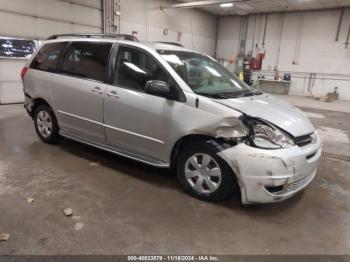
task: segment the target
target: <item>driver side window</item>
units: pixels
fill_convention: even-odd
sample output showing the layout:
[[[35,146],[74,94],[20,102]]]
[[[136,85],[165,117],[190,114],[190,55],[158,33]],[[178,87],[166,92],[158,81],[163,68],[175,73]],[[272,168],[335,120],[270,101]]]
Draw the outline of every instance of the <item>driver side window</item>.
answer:
[[[119,49],[116,65],[116,72],[113,78],[113,83],[114,85],[130,89],[138,90],[143,92],[145,89],[146,82],[150,80],[157,80],[165,82],[169,82],[169,74],[148,54],[139,50],[134,48],[126,47],[122,46]]]

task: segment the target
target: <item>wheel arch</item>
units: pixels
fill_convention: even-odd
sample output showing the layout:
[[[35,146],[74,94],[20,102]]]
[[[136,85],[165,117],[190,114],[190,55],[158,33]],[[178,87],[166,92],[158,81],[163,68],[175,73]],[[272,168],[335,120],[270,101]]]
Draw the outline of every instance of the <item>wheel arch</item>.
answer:
[[[179,154],[186,144],[187,145],[193,143],[200,142],[204,142],[210,139],[214,139],[214,137],[208,135],[200,134],[188,134],[178,139],[175,143],[173,147],[171,152],[170,165],[172,168],[176,167],[177,161]]]
[[[44,143],[51,144],[56,144],[60,141],[61,137],[59,133],[59,129],[60,129],[58,124],[57,119],[53,110],[49,103],[44,99],[40,98],[35,98],[37,99],[32,99],[32,101],[31,112],[30,112],[34,122],[35,129],[39,137]],[[43,111],[46,111],[49,116],[49,121],[45,116],[46,120],[41,119],[42,121],[42,127],[44,126],[46,129],[45,133],[42,129],[41,127],[41,131],[38,125],[38,118],[35,116]],[[48,122],[52,122],[50,126],[48,126]],[[45,123],[43,122],[46,121]]]
[[[227,143],[227,142],[219,138],[215,138],[215,137],[209,135],[199,134],[189,134],[184,136],[177,140],[177,141],[173,147],[171,155],[171,159],[170,166],[172,168],[176,168],[177,162],[179,155],[179,154],[184,147],[185,146],[192,143],[205,142],[209,142],[218,148],[219,151],[223,151],[229,147],[235,146],[235,145]],[[232,169],[232,174],[233,174],[238,185],[239,192],[240,191],[245,190],[244,188],[244,184],[240,175],[241,175],[238,171],[238,166],[234,168],[236,169]],[[232,168],[231,164],[227,163],[231,168]],[[227,162],[226,159],[222,159],[226,162]]]
[[[175,167],[176,165],[178,156],[181,151],[186,145],[196,143],[203,142],[207,142],[209,141],[217,147],[220,151],[225,149],[225,146],[227,149],[227,143],[221,139],[219,138],[215,138],[214,136],[203,134],[188,134],[178,139],[174,145],[172,149],[170,161],[170,165],[171,167]]]
[[[33,119],[35,111],[38,107],[38,106],[42,105],[46,105],[50,107],[51,110],[53,110],[52,106],[44,99],[40,97],[36,98],[32,98],[31,116]]]

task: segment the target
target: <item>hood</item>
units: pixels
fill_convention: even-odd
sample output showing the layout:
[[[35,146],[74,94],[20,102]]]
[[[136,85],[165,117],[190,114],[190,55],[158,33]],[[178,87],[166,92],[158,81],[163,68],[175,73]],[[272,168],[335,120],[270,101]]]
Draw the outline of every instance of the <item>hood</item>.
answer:
[[[296,137],[313,133],[315,130],[309,119],[307,117],[303,112],[289,103],[277,97],[267,94],[257,95],[257,96],[237,98],[227,99],[212,99],[217,102],[239,111],[247,115],[263,119],[275,125]]]

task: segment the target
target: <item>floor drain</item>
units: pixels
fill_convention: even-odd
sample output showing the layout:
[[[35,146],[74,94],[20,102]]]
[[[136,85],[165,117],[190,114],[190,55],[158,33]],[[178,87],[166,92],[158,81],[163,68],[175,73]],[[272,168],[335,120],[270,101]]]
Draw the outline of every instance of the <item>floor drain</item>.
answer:
[[[335,159],[345,161],[350,162],[350,156],[346,155],[333,153],[329,152],[324,152],[323,150],[322,155],[322,157],[327,158]]]

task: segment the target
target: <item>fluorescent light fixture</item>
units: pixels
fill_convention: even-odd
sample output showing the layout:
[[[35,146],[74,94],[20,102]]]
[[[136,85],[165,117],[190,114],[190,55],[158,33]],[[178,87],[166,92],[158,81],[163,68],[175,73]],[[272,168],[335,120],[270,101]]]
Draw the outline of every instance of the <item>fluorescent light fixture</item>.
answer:
[[[233,5],[233,3],[223,3],[219,5],[221,6],[219,7],[226,8],[234,6]]]

